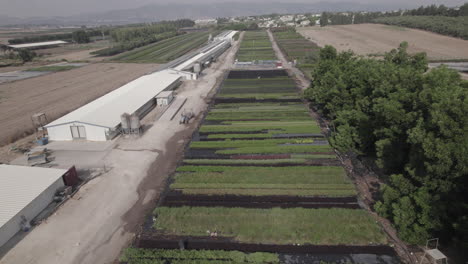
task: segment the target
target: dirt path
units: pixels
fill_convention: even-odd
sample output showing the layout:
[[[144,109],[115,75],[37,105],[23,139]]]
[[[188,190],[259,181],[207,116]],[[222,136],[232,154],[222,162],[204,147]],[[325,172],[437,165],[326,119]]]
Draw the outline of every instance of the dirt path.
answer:
[[[417,259],[413,256],[405,243],[398,238],[396,230],[388,220],[377,215],[371,208],[375,201],[373,198],[376,191],[378,191],[378,187],[382,184],[377,175],[364,166],[356,157],[352,157],[338,152],[335,150],[343,165],[355,183],[359,193],[360,197],[364,202],[366,210],[380,223],[399,256],[403,260],[407,263],[417,263]],[[285,57],[275,40],[272,33],[268,31],[273,48],[277,56],[283,63],[283,65],[290,74],[295,77],[297,85],[303,90],[310,86],[310,82],[303,74],[300,70],[288,63]],[[329,135],[329,122],[321,117],[320,115],[311,108],[309,103],[307,103],[312,117],[318,122],[324,135]]]
[[[302,90],[304,90],[309,87],[311,83],[309,79],[297,68],[291,65],[288,61],[286,57],[282,52],[277,43],[271,31],[267,30],[269,37],[276,55],[280,60],[282,62],[283,66],[296,81],[296,82]]]
[[[196,118],[188,125],[180,125],[177,118],[171,121],[165,118],[155,121],[153,126],[138,139],[120,137],[115,146],[106,156],[104,162],[108,172],[89,182],[71,199],[64,204],[59,210],[44,223],[37,227],[4,256],[0,263],[4,264],[23,263],[34,264],[39,263],[96,264],[115,263],[121,249],[129,245],[137,232],[145,215],[152,210],[165,187],[167,178],[174,170],[192,134],[198,126],[207,108],[207,102],[214,94],[214,87],[223,80],[224,75],[233,64],[237,45],[205,71],[203,76],[197,81],[186,81],[178,90],[178,98],[189,98],[184,108],[191,109],[196,113]]]
[[[409,43],[409,52],[413,53],[420,52],[426,52],[430,59],[468,59],[468,41],[421,30],[399,27],[376,24],[361,24],[357,25],[347,25],[320,27],[309,27],[299,28],[298,32],[315,43],[320,46],[328,45],[332,45],[340,51],[351,50],[360,55],[366,55],[371,54],[378,55],[382,55],[390,50],[398,47],[401,42],[406,41]]]

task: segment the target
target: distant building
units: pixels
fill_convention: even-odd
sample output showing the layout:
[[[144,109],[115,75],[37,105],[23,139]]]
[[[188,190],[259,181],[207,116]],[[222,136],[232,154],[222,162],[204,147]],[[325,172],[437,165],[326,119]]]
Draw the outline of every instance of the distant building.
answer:
[[[305,20],[301,22],[300,21],[300,26],[304,26],[302,27],[308,26],[312,23],[311,22],[310,20]]]
[[[28,43],[22,44],[8,45],[8,47],[15,49],[27,49],[42,48],[46,48],[58,46],[65,44],[68,44],[68,42],[67,42],[59,40],[57,41],[38,42],[36,43]]]
[[[217,25],[217,20],[215,19],[197,19],[199,20],[195,20],[195,25],[200,26],[206,26],[213,25]]]
[[[281,16],[280,19],[282,22],[287,22],[292,21],[294,20],[294,16],[292,15],[283,15],[285,16]]]

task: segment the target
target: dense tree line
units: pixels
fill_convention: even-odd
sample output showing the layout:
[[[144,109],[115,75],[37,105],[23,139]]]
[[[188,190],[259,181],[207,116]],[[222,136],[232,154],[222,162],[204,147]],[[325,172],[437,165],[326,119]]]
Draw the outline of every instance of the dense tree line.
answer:
[[[398,17],[386,17],[375,19],[374,22],[383,24],[400,26],[425,30],[445,35],[466,39],[468,39],[468,16],[453,17],[435,16],[400,16]]]
[[[321,26],[332,25],[360,24],[363,23],[375,23],[373,22],[382,23],[377,20],[381,18],[394,17],[421,16],[436,16],[455,17],[468,16],[468,2],[459,8],[449,8],[443,5],[438,5],[422,6],[417,9],[407,10],[402,10],[387,12],[340,12],[336,13],[330,12],[323,12],[320,20]],[[449,19],[443,21],[439,17],[439,21],[443,22],[445,27],[445,25],[454,21]],[[421,23],[424,23],[428,20],[423,18]],[[413,20],[418,20],[418,18],[413,18]]]
[[[422,6],[417,9],[409,10],[404,13],[404,15],[417,16],[448,16],[453,17],[464,16],[468,16],[468,3],[466,3],[457,9],[455,8],[449,8],[444,5],[439,5],[439,6],[432,4],[434,5],[426,6],[427,7]]]
[[[194,21],[187,19],[180,19],[182,20],[168,21],[164,21],[151,24],[143,25],[135,25],[128,27],[119,28],[112,30],[110,34],[112,39],[116,42],[123,42],[134,41],[137,39],[141,39],[150,38],[154,35],[172,31],[172,32],[176,31],[180,28],[185,27],[190,27],[194,25]]]
[[[9,44],[17,44],[30,43],[50,41],[59,40],[69,41],[73,41],[77,34],[82,36],[83,32],[86,34],[87,39],[97,36],[108,35],[109,33],[109,29],[94,29],[90,30],[79,30],[71,33],[51,34],[40,35],[36,36],[32,36],[8,40]],[[81,37],[80,40],[84,40]]]
[[[441,237],[446,241],[451,240],[468,253],[468,197],[465,193],[468,183],[468,83],[462,80],[458,73],[445,67],[437,68],[427,72],[427,59],[425,54],[408,55],[407,50],[407,43],[402,43],[400,47],[386,54],[384,60],[377,60],[356,56],[350,52],[337,53],[335,48],[327,46],[320,51],[320,59],[312,74],[312,86],[305,91],[305,97],[311,100],[323,115],[331,120],[332,128],[331,144],[342,152],[350,151],[362,156],[373,157],[385,176],[390,175],[381,189],[381,199],[374,206],[378,213],[392,220],[399,232],[400,237],[410,243],[421,244],[429,237]]]
[[[250,22],[252,23],[236,23],[222,24],[217,26],[217,29],[222,30],[227,30],[246,31],[251,31],[258,30],[259,28],[258,24],[254,22]]]

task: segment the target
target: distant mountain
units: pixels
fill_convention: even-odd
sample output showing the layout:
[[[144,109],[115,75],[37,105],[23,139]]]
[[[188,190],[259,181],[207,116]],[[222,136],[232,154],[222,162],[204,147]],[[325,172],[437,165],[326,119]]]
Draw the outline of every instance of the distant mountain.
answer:
[[[202,18],[231,17],[257,15],[276,13],[282,14],[287,13],[321,12],[326,11],[382,11],[393,10],[401,8],[411,8],[414,6],[403,6],[390,3],[384,5],[380,4],[361,4],[346,2],[332,2],[306,3],[287,3],[283,2],[269,3],[252,3],[244,2],[242,3],[230,2],[224,3],[212,4],[155,4],[132,9],[108,11],[109,12],[83,14],[67,17],[37,18],[19,18],[0,16],[0,25],[22,25],[26,24],[45,25],[95,25],[122,24],[148,22],[164,20],[170,20],[182,18],[189,18],[193,19]]]

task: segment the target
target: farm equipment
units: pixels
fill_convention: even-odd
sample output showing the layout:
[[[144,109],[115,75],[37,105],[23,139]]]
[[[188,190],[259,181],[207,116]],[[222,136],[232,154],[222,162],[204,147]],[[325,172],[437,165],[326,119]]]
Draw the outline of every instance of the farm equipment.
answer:
[[[29,166],[34,166],[44,164],[49,162],[48,157],[50,153],[50,151],[46,148],[44,149],[39,151],[31,152],[26,153],[27,158],[27,162]]]
[[[181,114],[181,118],[180,119],[179,124],[188,124],[190,120],[191,119],[195,116],[194,115],[193,111],[187,111],[184,109]]]

